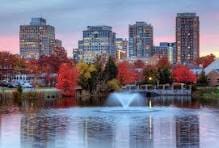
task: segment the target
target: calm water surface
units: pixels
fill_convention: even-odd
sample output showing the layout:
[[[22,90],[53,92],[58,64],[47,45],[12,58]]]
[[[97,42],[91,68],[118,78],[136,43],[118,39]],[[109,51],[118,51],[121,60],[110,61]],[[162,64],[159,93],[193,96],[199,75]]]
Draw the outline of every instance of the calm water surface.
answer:
[[[148,108],[146,103],[145,107],[133,107],[131,111],[121,111],[119,107],[77,107],[72,101],[56,102],[48,102],[42,106],[39,106],[23,104],[21,108],[10,109],[6,112],[1,113],[0,118],[0,147],[3,148],[176,148],[219,148],[219,110],[216,103],[212,103],[214,106],[189,99],[168,99],[160,98],[152,100],[152,109]]]

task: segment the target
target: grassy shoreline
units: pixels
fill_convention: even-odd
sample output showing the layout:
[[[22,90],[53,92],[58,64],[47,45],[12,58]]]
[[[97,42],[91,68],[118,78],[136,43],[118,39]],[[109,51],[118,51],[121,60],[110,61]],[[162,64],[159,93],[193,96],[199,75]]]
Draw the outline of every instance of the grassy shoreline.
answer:
[[[217,87],[198,87],[194,90],[193,91],[192,96],[193,98],[202,99],[217,100],[219,100],[219,88]]]
[[[22,92],[22,98],[39,99],[38,97],[49,98],[47,99],[52,98],[50,99],[56,98],[61,96],[61,91],[55,88],[33,88],[35,89],[29,88],[31,89],[23,89]],[[7,99],[13,99],[13,96],[14,98],[17,92],[17,89],[15,88],[2,88],[1,86],[0,91],[0,98]]]

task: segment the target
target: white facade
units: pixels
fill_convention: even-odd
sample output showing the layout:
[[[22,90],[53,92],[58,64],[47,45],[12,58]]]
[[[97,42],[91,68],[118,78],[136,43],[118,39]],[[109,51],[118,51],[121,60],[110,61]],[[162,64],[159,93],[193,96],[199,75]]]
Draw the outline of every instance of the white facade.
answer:
[[[204,69],[206,75],[208,75],[210,72],[215,70],[219,70],[219,59],[217,59],[209,65]]]

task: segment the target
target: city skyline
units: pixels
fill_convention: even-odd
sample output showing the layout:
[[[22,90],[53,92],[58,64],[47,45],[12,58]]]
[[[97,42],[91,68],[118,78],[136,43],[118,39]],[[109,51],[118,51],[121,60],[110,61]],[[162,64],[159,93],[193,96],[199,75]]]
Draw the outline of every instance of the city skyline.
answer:
[[[219,17],[216,15],[219,14],[219,5],[216,0],[212,0],[206,3],[194,0],[189,1],[187,0],[183,0],[176,2],[172,0],[152,0],[137,0],[120,1],[122,0],[103,1],[93,0],[91,3],[90,1],[83,5],[83,1],[70,1],[61,2],[57,0],[51,0],[42,6],[40,1],[33,0],[30,2],[25,0],[23,1],[9,1],[3,0],[2,3],[4,6],[0,11],[0,19],[2,20],[0,24],[0,51],[5,50],[14,53],[19,53],[19,25],[26,24],[30,18],[41,16],[47,19],[48,23],[54,26],[56,30],[57,37],[63,41],[63,45],[68,52],[69,57],[72,53],[72,49],[77,47],[78,40],[82,39],[82,32],[87,26],[102,25],[107,25],[112,26],[114,32],[116,32],[118,37],[128,38],[128,25],[133,24],[137,21],[144,21],[150,23],[154,28],[154,45],[158,45],[161,42],[175,42],[175,21],[177,13],[188,12],[195,12],[200,18],[200,50],[202,56],[212,52],[219,57]],[[33,9],[32,6],[36,6]]]

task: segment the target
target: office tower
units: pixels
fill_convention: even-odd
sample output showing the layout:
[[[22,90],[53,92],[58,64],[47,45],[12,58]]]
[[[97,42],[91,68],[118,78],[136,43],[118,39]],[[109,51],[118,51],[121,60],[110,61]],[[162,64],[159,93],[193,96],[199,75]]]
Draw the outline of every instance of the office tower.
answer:
[[[160,57],[167,57],[169,61],[171,64],[175,64],[176,62],[176,43],[161,42],[159,46],[154,46],[153,50],[152,51],[152,55],[156,55]]]
[[[126,59],[127,57],[128,43],[128,41],[126,39],[118,38],[116,40],[116,46],[117,56],[116,54],[117,60]]]
[[[153,47],[153,29],[152,25],[148,24],[144,22],[135,22],[137,23],[133,25],[129,25],[129,58],[148,58],[151,56],[151,52]]]
[[[195,14],[197,13],[178,13],[176,19],[176,39],[177,57],[177,63],[187,64],[192,63],[199,57],[199,17]]]
[[[38,59],[40,56],[45,55],[49,55],[51,54],[53,49],[54,49],[55,43],[55,29],[53,26],[49,25],[46,24],[46,20],[43,18],[32,18],[30,24],[28,25],[21,25],[20,28],[19,36],[20,42],[20,54],[23,58],[28,59]]]
[[[55,39],[55,47],[61,47],[59,48],[64,47],[62,45],[62,41],[58,39]]]
[[[90,63],[94,62],[97,56],[107,56],[105,57],[111,56],[116,57],[116,47],[115,43],[116,35],[113,31],[112,33],[112,27],[106,26],[89,26],[86,28],[88,29],[83,31],[83,40],[80,40],[78,44],[79,47],[78,47],[80,51],[82,48],[83,54],[83,60],[88,63]]]

